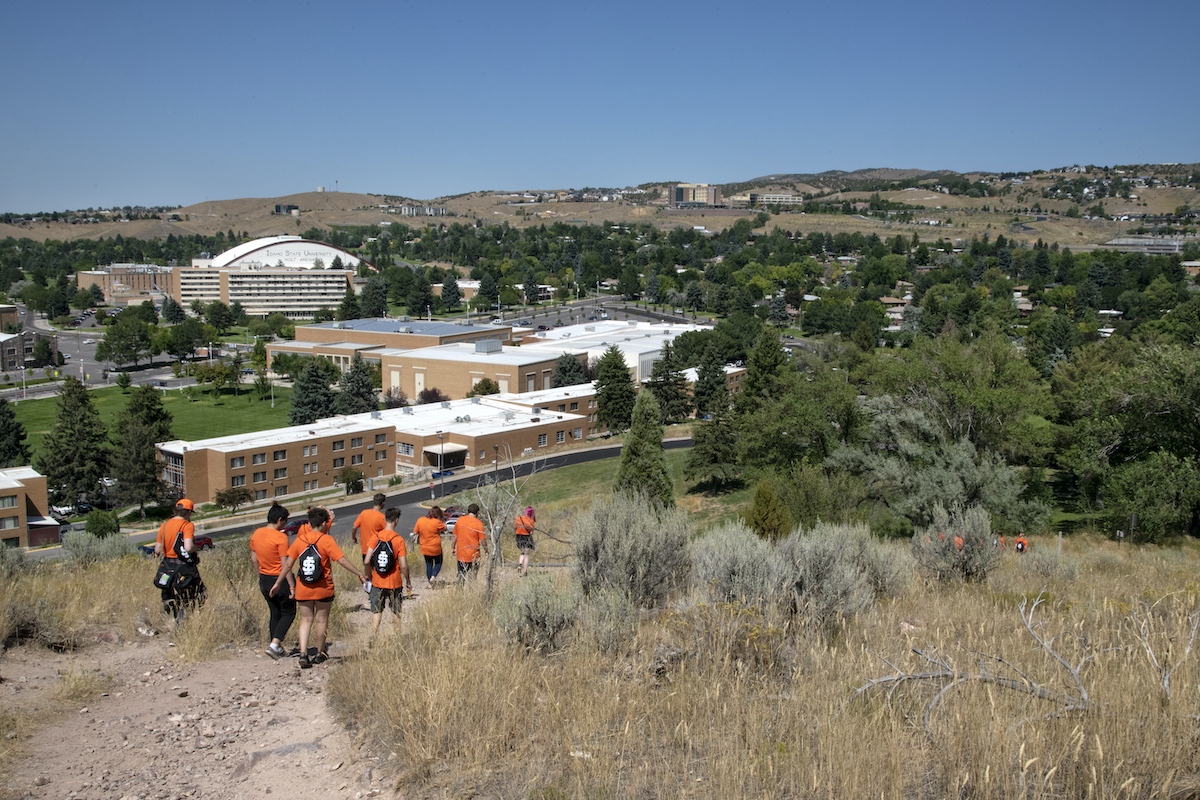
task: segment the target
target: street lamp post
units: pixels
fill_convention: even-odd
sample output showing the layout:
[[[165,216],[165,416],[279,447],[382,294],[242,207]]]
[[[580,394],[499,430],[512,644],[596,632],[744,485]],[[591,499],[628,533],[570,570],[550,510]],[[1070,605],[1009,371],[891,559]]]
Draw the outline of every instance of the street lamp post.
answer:
[[[439,496],[444,498],[444,480],[445,476],[444,461],[444,435],[442,431],[438,431],[437,433],[440,442],[439,467],[439,471],[441,483],[440,492]]]
[[[499,445],[493,445],[495,455],[494,462],[494,484],[498,486],[498,455]]]
[[[208,355],[209,365],[212,366],[213,360],[212,358],[213,354],[213,342],[210,341],[208,344]]]
[[[26,398],[25,368],[23,364],[20,368],[21,372],[22,382],[22,399]]]

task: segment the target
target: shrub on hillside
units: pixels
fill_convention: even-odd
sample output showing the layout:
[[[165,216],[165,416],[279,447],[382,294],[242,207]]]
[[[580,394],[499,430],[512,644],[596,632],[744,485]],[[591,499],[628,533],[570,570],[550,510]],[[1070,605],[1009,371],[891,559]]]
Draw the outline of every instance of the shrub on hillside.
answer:
[[[860,556],[870,550],[866,544],[858,546],[855,539],[871,537],[865,526],[819,524],[809,532],[798,529],[779,545],[786,577],[786,584],[791,591],[796,610],[819,624],[828,625],[840,617],[851,616],[868,608],[875,599],[876,593],[866,565],[860,561]]]
[[[677,509],[667,509],[642,494],[619,493],[606,500],[596,500],[591,507],[577,516],[572,542],[576,557],[575,573],[585,594],[589,595],[606,586],[626,593],[634,604],[648,607],[660,604],[687,582],[691,565],[689,548],[690,526],[686,513]]]
[[[752,605],[776,601],[783,590],[785,581],[782,561],[775,545],[759,536],[743,520],[735,520],[711,530],[692,543],[694,585],[713,602],[739,602]]]
[[[0,545],[0,579],[9,580],[17,573],[25,569],[27,565],[27,561],[24,549]]]
[[[499,597],[493,609],[493,615],[498,627],[513,642],[529,649],[540,651],[554,651],[564,646],[578,619],[580,602],[579,587],[573,581],[559,586],[549,574],[535,573],[523,581],[510,585]]]
[[[125,536],[112,536],[100,538],[86,532],[70,531],[63,538],[63,547],[71,561],[85,565],[121,558],[136,553],[136,546]]]
[[[630,644],[636,635],[640,612],[625,592],[614,589],[604,588],[592,593],[583,604],[580,621],[582,633],[600,653],[616,654]]]
[[[999,562],[999,552],[994,545],[989,512],[979,506],[947,512],[940,504],[933,509],[933,522],[929,527],[917,529],[912,538],[912,553],[923,573],[940,581],[954,580],[983,581]]]

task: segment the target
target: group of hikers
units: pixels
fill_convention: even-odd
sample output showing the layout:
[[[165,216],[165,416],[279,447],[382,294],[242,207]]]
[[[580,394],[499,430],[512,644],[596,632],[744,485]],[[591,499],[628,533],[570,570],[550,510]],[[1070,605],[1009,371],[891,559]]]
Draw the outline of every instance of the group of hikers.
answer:
[[[369,646],[378,631],[386,607],[391,609],[399,633],[402,602],[413,595],[405,538],[395,528],[402,514],[398,508],[384,508],[388,497],[381,493],[374,495],[372,507],[361,512],[354,521],[351,539],[361,547],[362,569],[349,560],[329,532],[337,517],[327,506],[308,508],[307,522],[299,527],[293,542],[286,533],[290,512],[275,502],[268,511],[266,525],[255,530],[250,539],[251,561],[259,576],[259,588],[269,608],[269,641],[265,654],[276,660],[286,656],[282,642],[299,612],[298,645],[299,666],[302,670],[327,661],[327,626],[335,592],[331,564],[336,563],[355,576],[369,596],[372,619]],[[161,590],[163,607],[180,624],[189,609],[203,602],[206,592],[199,570],[199,559],[191,518],[195,505],[185,497],[176,504],[173,517],[160,526],[154,552],[162,558],[154,583]],[[452,549],[458,563],[458,580],[466,581],[489,548],[478,505],[473,502],[454,524]],[[444,510],[435,505],[413,525],[412,540],[419,548],[426,566],[426,586],[432,590],[443,563],[442,537],[447,533]],[[523,577],[527,572],[535,525],[534,509],[528,506],[515,522],[515,537],[521,553],[518,569]]]

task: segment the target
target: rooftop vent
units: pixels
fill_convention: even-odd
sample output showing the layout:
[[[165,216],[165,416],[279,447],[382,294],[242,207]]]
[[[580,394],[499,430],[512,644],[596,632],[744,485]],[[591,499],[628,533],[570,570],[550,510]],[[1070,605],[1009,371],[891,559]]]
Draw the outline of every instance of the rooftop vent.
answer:
[[[498,339],[486,339],[475,342],[475,350],[476,354],[490,354],[502,352],[502,342]]]
[[[372,419],[381,419],[381,412],[377,410],[370,412],[370,414]]]
[[[470,423],[471,419],[470,415],[464,415],[463,418],[463,422]]]
[[[447,409],[451,407],[451,405],[450,401],[441,401],[441,406],[443,409]]]
[[[542,408],[538,407],[534,407],[532,410],[533,415],[540,415],[542,412]]]
[[[481,398],[477,397],[472,397],[470,401],[474,404],[481,404]]]
[[[414,413],[411,407],[406,406],[402,408],[402,413],[410,415]]]

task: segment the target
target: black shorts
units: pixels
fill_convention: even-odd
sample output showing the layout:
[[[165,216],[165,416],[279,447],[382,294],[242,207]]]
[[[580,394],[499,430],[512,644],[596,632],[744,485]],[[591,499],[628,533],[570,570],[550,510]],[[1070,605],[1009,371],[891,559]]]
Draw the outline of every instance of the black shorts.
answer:
[[[385,606],[390,605],[393,614],[400,615],[403,598],[403,588],[392,589],[373,586],[369,594],[371,614],[383,613]]]
[[[522,550],[535,550],[535,548],[532,535],[523,535],[517,534],[515,537],[518,548]]]

